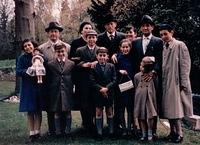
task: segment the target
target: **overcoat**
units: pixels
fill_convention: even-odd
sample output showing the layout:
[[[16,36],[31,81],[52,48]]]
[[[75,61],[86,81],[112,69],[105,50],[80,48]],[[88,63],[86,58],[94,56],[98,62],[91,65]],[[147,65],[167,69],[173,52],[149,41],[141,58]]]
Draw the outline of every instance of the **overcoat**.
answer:
[[[165,118],[172,119],[181,118],[185,116],[191,116],[193,113],[192,97],[190,81],[189,74],[190,74],[191,62],[190,57],[187,46],[184,43],[173,38],[173,40],[169,42],[169,47],[167,48],[165,47],[163,51],[162,76],[162,85],[163,89],[162,104],[162,109],[163,117]]]
[[[84,107],[83,108],[91,106],[92,101],[91,96],[91,85],[90,76],[91,68],[86,68],[82,67],[82,64],[88,62],[92,62],[96,60],[96,52],[99,47],[97,46],[95,46],[94,50],[91,51],[87,45],[82,47],[81,47],[77,49],[76,54],[77,57],[80,57],[80,61],[77,65],[76,71],[78,71],[79,77],[79,79],[76,85],[76,94],[79,98],[80,103],[80,107]]]
[[[53,59],[52,61],[48,62],[48,72],[50,77],[47,78],[48,90],[49,103],[49,110],[53,112],[67,111],[71,110],[71,99],[73,91],[73,84],[71,76],[74,66],[74,62],[70,61],[69,59],[65,59],[63,70],[57,59]]]
[[[37,77],[28,75],[26,72],[29,67],[31,67],[32,63],[31,61],[32,59],[32,54],[24,53],[19,58],[17,62],[16,73],[16,75],[21,77],[20,92],[20,100],[19,111],[22,112],[33,112],[41,110],[45,108],[43,99],[40,91],[42,87],[42,85],[38,85],[37,81]]]
[[[155,81],[157,80],[152,79],[148,82],[145,82],[142,78],[142,73],[140,72],[136,74],[134,78],[135,91],[134,108],[134,117],[140,119],[147,119],[152,118],[155,116],[157,116],[157,111],[156,94],[156,85]]]
[[[55,56],[54,50],[54,46],[50,40],[48,41],[45,43],[44,43],[38,47],[41,51],[44,56],[44,59],[47,61],[51,61]],[[68,55],[70,52],[70,45],[60,40],[59,39],[57,43],[60,43],[61,42],[65,44],[67,49]]]

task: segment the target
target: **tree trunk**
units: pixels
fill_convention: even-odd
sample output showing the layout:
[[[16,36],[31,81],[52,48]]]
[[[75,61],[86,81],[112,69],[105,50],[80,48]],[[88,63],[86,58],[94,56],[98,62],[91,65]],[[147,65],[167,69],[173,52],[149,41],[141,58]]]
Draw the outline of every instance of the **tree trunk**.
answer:
[[[27,38],[35,39],[35,33],[34,16],[35,16],[34,9],[34,0],[14,0],[15,2],[15,28],[16,36],[15,40],[16,58],[16,63],[17,65],[17,60],[19,56],[21,53],[21,45],[23,40]],[[16,93],[18,96],[19,91],[20,79],[19,77],[16,77],[15,95]]]

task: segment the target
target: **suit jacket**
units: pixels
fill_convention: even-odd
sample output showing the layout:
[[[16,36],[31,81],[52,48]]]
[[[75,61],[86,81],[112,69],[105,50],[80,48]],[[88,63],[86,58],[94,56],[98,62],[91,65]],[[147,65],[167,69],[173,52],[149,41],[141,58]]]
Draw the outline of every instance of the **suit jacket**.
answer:
[[[92,82],[92,86],[95,90],[94,89],[95,93],[95,96],[100,97],[98,96],[102,96],[103,95],[99,92],[102,87],[107,87],[108,89],[108,97],[113,98],[114,98],[114,93],[116,86],[117,81],[115,67],[114,65],[110,63],[106,63],[105,66],[104,70],[103,72],[99,63],[98,63],[94,69],[91,73],[91,74],[90,78]]]
[[[143,58],[143,57],[148,56],[154,56],[155,58],[155,67],[154,69],[160,74],[161,74],[162,58],[162,53],[163,43],[161,39],[157,37],[153,36],[152,36],[146,50],[145,55],[143,52],[142,37],[140,37],[136,39],[132,42],[132,49],[130,53],[130,54],[132,58],[133,64],[137,65],[136,66],[136,71],[139,72],[140,70],[140,64]]]
[[[54,112],[57,111],[66,111],[71,109],[71,101],[73,90],[73,85],[71,76],[73,68],[74,68],[74,62],[73,62],[68,59],[66,59],[64,63],[63,70],[59,63],[57,59],[53,59],[52,61],[48,62],[48,72],[49,74],[47,79],[48,81],[48,90],[49,104],[50,102],[49,108],[50,106],[49,110]]]
[[[43,56],[44,54],[44,59],[48,61],[51,61],[55,56],[54,51],[54,47],[51,42],[50,40],[48,41],[45,43],[44,43],[38,47],[42,52]],[[64,41],[58,40],[58,42],[61,42],[65,44],[67,49],[68,55],[70,52],[70,45],[66,43],[62,42]]]
[[[162,75],[163,80],[162,83],[163,87],[162,108],[162,112],[164,117],[170,119],[181,118],[185,116],[192,116],[193,114],[192,94],[189,75],[190,74],[191,62],[190,57],[187,46],[182,42],[175,39],[173,39],[170,43],[168,49],[164,48],[163,53],[163,62],[162,66],[163,72],[163,77]]]
[[[115,53],[119,52],[119,45],[121,40],[125,38],[125,34],[117,31],[115,32],[115,36],[113,40],[111,41],[107,35],[107,33],[106,32],[99,34],[97,41],[97,44],[98,46],[107,48],[109,53],[109,57],[110,57]]]

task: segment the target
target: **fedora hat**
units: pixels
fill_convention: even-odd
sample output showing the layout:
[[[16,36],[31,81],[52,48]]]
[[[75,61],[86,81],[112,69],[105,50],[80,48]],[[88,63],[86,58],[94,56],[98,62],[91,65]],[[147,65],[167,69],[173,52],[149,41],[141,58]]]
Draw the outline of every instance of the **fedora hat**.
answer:
[[[103,25],[104,23],[104,25],[111,22],[117,22],[117,19],[111,14],[107,14],[104,19]]]
[[[141,20],[141,25],[146,24],[154,25],[153,19],[148,15],[144,15]]]
[[[61,25],[57,22],[50,22],[48,26],[48,27],[45,28],[45,31],[48,32],[50,31],[48,30],[54,29],[58,29],[60,32],[64,30],[63,29]]]
[[[163,30],[167,30],[170,31],[174,30],[173,26],[169,24],[165,23],[163,23],[159,25],[159,31]]]

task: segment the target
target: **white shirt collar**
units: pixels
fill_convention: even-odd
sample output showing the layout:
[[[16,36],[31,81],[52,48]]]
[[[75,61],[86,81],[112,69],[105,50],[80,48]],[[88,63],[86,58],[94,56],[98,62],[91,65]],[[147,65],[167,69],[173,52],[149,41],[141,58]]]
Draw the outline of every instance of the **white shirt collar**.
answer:
[[[115,36],[115,32],[111,33],[113,34],[107,33],[109,32],[106,32],[108,37],[110,38],[111,35],[113,36]]]
[[[143,35],[143,41],[145,39],[146,40],[150,40],[152,38],[152,34],[150,34],[150,35],[146,37]]]
[[[57,58],[58,62],[61,62],[61,59]],[[66,58],[65,59],[65,56],[62,60],[64,63]]]

